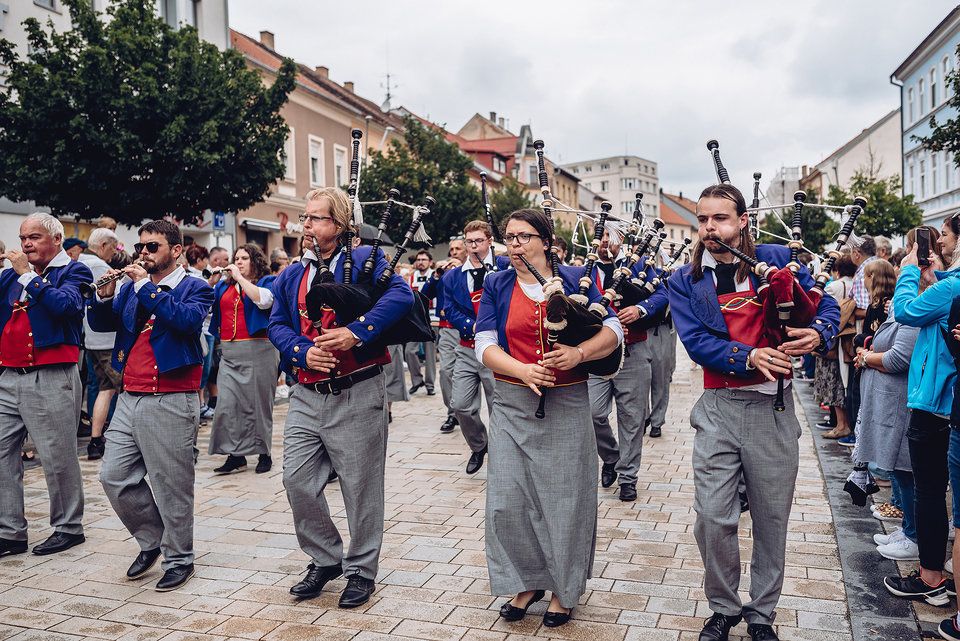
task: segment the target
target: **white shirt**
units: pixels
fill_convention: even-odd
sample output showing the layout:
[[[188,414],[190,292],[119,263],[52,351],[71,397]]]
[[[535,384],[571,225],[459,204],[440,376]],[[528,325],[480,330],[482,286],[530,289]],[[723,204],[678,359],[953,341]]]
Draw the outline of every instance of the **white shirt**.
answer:
[[[308,283],[311,283],[317,272],[316,262],[318,259],[315,253],[310,249],[305,249],[300,259],[301,264],[306,268]],[[338,250],[326,263],[331,272],[334,272],[338,261],[343,254],[342,250]],[[357,335],[351,331],[351,334],[359,341],[357,344],[358,346],[363,344]]]
[[[474,279],[471,270],[475,269],[479,269],[479,267],[474,267],[469,255],[468,255],[461,268],[462,272],[466,273],[467,277],[468,292],[472,292],[476,290],[474,283]],[[496,265],[496,259],[491,248],[482,262],[485,267],[489,270],[493,269]]]
[[[88,314],[85,312],[83,321],[84,325],[84,345],[87,349],[96,350],[112,350],[115,342],[115,332],[95,332],[90,326],[87,318]],[[109,265],[97,256],[93,254],[88,254],[84,253],[79,256],[78,261],[86,265],[91,271],[93,276],[94,282],[106,274],[110,269]]]
[[[209,328],[212,318],[212,307],[203,321],[201,333],[202,336],[211,336]],[[204,278],[201,270],[188,266],[186,270],[188,276],[199,279],[206,283],[208,282],[208,279]],[[204,356],[206,356],[206,341],[201,341],[201,345],[204,351]]]
[[[65,250],[61,249],[61,251],[52,259],[43,272],[45,274],[50,268],[67,266],[72,260]],[[18,281],[23,287],[19,300],[22,302],[27,299],[27,287],[32,280],[39,275],[36,271],[29,271],[19,276]]]

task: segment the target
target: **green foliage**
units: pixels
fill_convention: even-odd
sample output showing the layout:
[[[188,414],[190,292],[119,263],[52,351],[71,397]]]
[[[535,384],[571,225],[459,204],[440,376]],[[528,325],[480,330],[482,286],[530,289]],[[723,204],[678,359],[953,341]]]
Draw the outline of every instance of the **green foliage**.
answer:
[[[868,203],[865,211],[857,218],[856,233],[891,237],[903,234],[922,222],[922,209],[914,203],[912,195],[901,196],[902,181],[900,177],[895,175],[886,179],[861,171],[855,174],[846,190],[831,184],[826,204],[837,205],[849,205],[855,196],[864,196]]]
[[[109,19],[95,14],[88,0],[62,0],[72,16],[73,29],[63,32],[47,31],[33,18],[25,22],[31,52],[21,59],[10,42],[0,39],[0,63],[8,68],[7,85],[0,89],[0,194],[15,200],[33,200],[55,212],[89,218],[107,214],[128,225],[139,225],[143,219],[171,215],[184,222],[197,221],[206,210],[241,211],[260,200],[285,170],[279,156],[289,130],[278,112],[296,83],[293,61],[285,60],[272,86],[265,88],[258,73],[247,69],[243,56],[235,50],[222,51],[198,38],[195,28],[172,29],[156,13],[156,0],[117,0],[108,8]]]
[[[480,190],[468,181],[468,171],[473,165],[472,160],[463,154],[455,144],[447,142],[440,131],[426,127],[417,119],[409,117],[405,119],[405,142],[393,139],[386,154],[376,150],[370,153],[370,165],[363,170],[360,183],[360,200],[384,200],[390,188],[398,188],[403,202],[422,203],[425,196],[433,196],[438,204],[425,221],[425,228],[432,239],[439,243],[453,235],[461,233],[466,221],[485,218],[481,203]]]
[[[533,206],[534,200],[529,193],[528,188],[512,177],[505,177],[501,183],[500,189],[490,194],[490,201],[493,217],[498,225],[502,224],[509,214],[517,210]]]
[[[839,223],[827,215],[826,210],[815,208],[805,208],[803,212],[801,228],[804,246],[818,253],[822,253],[825,247],[839,231]],[[761,234],[759,242],[769,244],[787,244],[782,238],[789,238],[792,218],[794,209],[790,208],[779,211],[766,212],[760,223]],[[817,203],[816,193],[807,190],[807,203],[813,204]]]
[[[554,227],[554,234],[557,238],[561,238],[566,242],[568,250],[567,253],[568,259],[573,256],[577,252],[575,252],[572,240],[573,234],[573,227],[564,223],[563,221],[556,220]]]

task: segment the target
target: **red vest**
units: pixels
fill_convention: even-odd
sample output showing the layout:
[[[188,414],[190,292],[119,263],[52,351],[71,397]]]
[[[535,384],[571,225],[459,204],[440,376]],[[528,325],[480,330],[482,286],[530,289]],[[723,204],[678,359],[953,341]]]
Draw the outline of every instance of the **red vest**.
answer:
[[[149,340],[152,332],[154,320],[150,318],[144,326],[126,359],[126,363],[123,369],[123,389],[129,392],[163,393],[199,391],[202,373],[202,364],[186,366],[161,374],[158,370],[155,354]]]
[[[224,292],[220,301],[221,320],[220,325],[220,341],[235,341],[253,339],[265,339],[265,331],[260,333],[256,336],[251,336],[248,331],[245,319],[243,294],[237,291],[237,286],[229,286]]]
[[[27,313],[28,301],[14,303],[11,316],[0,335],[0,367],[28,367],[67,363],[74,364],[79,361],[79,346],[63,344],[42,348],[34,348],[32,327]]]
[[[374,365],[385,365],[391,362],[388,352],[385,348],[381,354],[370,360],[358,363],[353,350],[341,351],[333,351],[334,355],[340,362],[336,369],[329,373],[317,372],[305,368],[298,368],[297,377],[299,382],[308,384],[330,379],[346,376],[358,370]],[[309,269],[305,269],[298,291],[298,308],[301,334],[311,340],[320,335],[307,314],[306,307],[306,294],[308,290],[308,281]],[[329,329],[338,327],[335,311],[330,308],[322,308],[321,329]],[[304,363],[307,355],[304,354]]]
[[[756,348],[771,346],[764,328],[764,312],[762,304],[757,297],[751,282],[750,290],[718,295],[718,299],[728,331],[730,339]],[[750,377],[738,377],[730,375],[729,372],[721,372],[704,368],[704,388],[737,388],[767,382],[766,376],[755,370]]]
[[[547,331],[543,325],[543,320],[546,315],[546,302],[534,302],[523,291],[518,280],[514,287],[509,307],[505,328],[508,349],[511,356],[522,363],[535,363],[542,358],[542,354],[551,351],[547,338]],[[551,370],[556,377],[555,386],[563,386],[585,382],[588,376],[577,368],[570,370]],[[521,381],[512,377],[495,374],[497,380],[514,384],[526,385]]]
[[[647,340],[647,331],[643,329],[635,328],[630,325],[623,325],[625,343],[628,345]],[[601,294],[605,291],[602,285],[602,276],[603,272],[598,268],[596,274],[596,285]],[[612,303],[610,308],[619,313],[619,309]]]

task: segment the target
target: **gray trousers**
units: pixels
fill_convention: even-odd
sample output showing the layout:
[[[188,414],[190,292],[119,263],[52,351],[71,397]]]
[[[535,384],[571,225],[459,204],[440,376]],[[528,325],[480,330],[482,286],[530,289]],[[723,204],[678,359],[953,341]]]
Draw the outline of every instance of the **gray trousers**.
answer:
[[[199,422],[200,405],[197,391],[138,396],[123,392],[119,397],[110,429],[105,432],[106,446],[100,473],[100,480],[106,495],[121,521],[144,551],[160,548],[164,559],[162,566],[164,570],[193,563],[194,493],[195,472],[194,461],[194,441]]]
[[[388,352],[391,358],[391,363],[384,366],[386,397],[387,402],[409,401],[409,394],[405,383],[403,363],[403,345],[389,345]]]
[[[451,406],[460,425],[465,440],[473,453],[483,451],[487,446],[487,431],[480,417],[481,401],[481,386],[487,401],[488,411],[492,406],[494,379],[492,371],[483,366],[477,359],[473,348],[465,347],[458,344],[456,350],[456,361],[453,374]]]
[[[459,344],[459,334],[455,328],[439,328],[438,333],[437,349],[440,363],[439,376],[439,381],[443,403],[447,410],[448,416],[454,416],[452,405],[452,381],[456,358],[456,349]]]
[[[711,610],[727,615],[742,614],[748,624],[772,624],[783,584],[787,528],[798,470],[800,426],[795,414],[793,397],[789,390],[785,396],[786,411],[773,411],[773,397],[756,392],[731,389],[707,389],[691,411],[691,424],[696,431],[693,452],[696,521],[694,531],[705,570],[704,590]],[[750,602],[742,605],[738,592],[741,569],[738,536],[740,513],[738,490],[741,474],[746,484],[752,520],[753,549],[751,563]]]
[[[23,478],[22,446],[28,433],[34,443],[45,477],[50,504],[50,523],[57,533],[81,534],[84,503],[83,484],[78,460],[76,432],[79,421],[82,389],[76,364],[60,367],[45,368],[21,375],[10,369],[4,370],[0,376],[0,537],[13,540],[26,541],[28,528],[25,516]]]
[[[592,376],[588,379],[588,387],[594,431],[596,436],[598,453],[604,464],[615,464],[620,484],[636,483],[642,454],[643,428],[648,415],[652,361],[653,354],[647,341],[628,345],[622,369],[613,379],[606,380]],[[618,432],[618,438],[615,438],[608,418],[610,413],[613,400],[616,400]]]
[[[676,365],[676,356],[677,334],[672,325],[662,324],[648,332],[647,342],[654,346],[651,379],[651,401],[650,422],[652,427],[663,427],[669,402],[670,390],[673,375]]]
[[[411,385],[416,386],[425,383],[425,386],[428,391],[433,391],[436,378],[437,343],[431,341],[420,343],[408,343],[404,345],[404,355],[411,378]],[[421,343],[424,347],[425,359],[424,365],[425,371],[425,378],[421,368],[418,353]]]
[[[283,482],[292,511],[296,535],[301,549],[320,567],[342,564],[345,576],[358,575],[372,580],[376,578],[384,525],[384,477],[387,441],[387,416],[384,376],[378,375],[336,395],[325,395],[298,385],[292,389],[284,436]],[[351,541],[348,553],[344,555],[342,538],[331,516],[324,492],[331,469],[336,469],[344,502]]]

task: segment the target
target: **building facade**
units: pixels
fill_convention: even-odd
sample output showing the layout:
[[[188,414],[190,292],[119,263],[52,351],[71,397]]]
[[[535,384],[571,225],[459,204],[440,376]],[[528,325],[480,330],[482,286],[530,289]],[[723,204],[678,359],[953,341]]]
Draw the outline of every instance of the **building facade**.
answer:
[[[696,215],[696,203],[683,197],[682,193],[675,195],[661,191],[659,195],[660,217],[665,224],[664,230],[667,234],[664,245],[668,250],[672,243],[682,243],[685,238],[696,240],[698,227]]]
[[[957,48],[960,43],[960,6],[954,8],[910,54],[891,75],[891,83],[900,88],[901,116],[902,174],[904,178],[904,195],[912,194],[916,203],[923,209],[923,223],[939,227],[947,217],[960,211],[960,171],[948,152],[936,152],[926,149],[913,138],[931,134],[929,123],[932,115],[940,123],[957,116],[956,110],[947,103],[954,95],[946,79],[957,67]]]
[[[562,168],[579,179],[586,189],[600,195],[604,199],[612,203],[615,212],[625,215],[632,215],[635,208],[635,196],[638,192],[643,194],[646,214],[656,217],[660,217],[658,167],[656,162],[636,156],[614,156],[611,157],[565,164]]]

